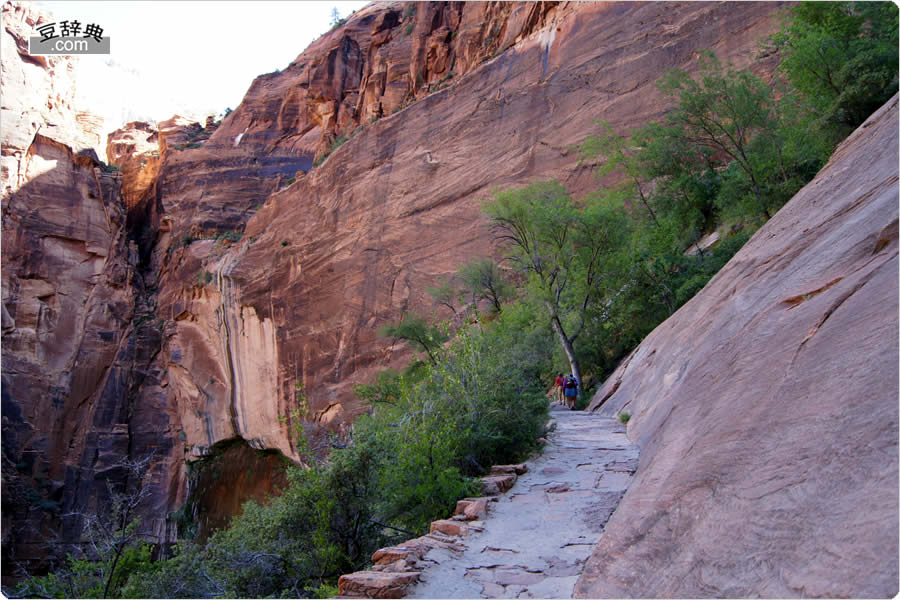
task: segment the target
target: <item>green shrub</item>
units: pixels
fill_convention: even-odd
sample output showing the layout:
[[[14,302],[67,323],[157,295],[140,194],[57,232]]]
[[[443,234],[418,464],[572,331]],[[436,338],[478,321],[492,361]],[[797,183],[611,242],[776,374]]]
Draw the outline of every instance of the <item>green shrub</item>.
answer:
[[[626,412],[620,412],[618,416],[619,420],[622,424],[627,424],[629,421],[631,417],[630,413]]]
[[[243,234],[242,232],[235,231],[226,231],[219,234],[215,238],[217,242],[227,241],[232,242],[237,242],[242,238]]]

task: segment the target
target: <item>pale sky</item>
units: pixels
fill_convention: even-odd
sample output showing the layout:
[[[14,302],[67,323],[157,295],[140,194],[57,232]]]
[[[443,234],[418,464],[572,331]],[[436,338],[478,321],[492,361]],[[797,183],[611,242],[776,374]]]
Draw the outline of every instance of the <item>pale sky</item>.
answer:
[[[110,38],[111,54],[79,57],[78,103],[105,117],[107,132],[131,120],[164,120],[176,113],[197,118],[222,112],[226,107],[236,108],[255,76],[286,67],[315,39],[329,30],[332,9],[336,7],[343,18],[369,2],[328,0],[319,2],[282,1],[56,1],[42,0],[36,3],[53,14],[54,22],[75,19],[85,25],[93,22],[103,28],[103,35]]]

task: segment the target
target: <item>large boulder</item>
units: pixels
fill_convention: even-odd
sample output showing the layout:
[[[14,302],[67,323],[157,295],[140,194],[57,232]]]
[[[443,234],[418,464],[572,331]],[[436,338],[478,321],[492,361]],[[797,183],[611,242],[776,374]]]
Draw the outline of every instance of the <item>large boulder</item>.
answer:
[[[785,597],[804,596],[891,597],[898,593],[898,126],[896,95],[838,148],[827,166],[761,229],[696,297],[651,333],[594,397],[589,409],[601,414],[631,413],[627,432],[642,448],[636,477],[598,544],[576,588],[577,597]]]

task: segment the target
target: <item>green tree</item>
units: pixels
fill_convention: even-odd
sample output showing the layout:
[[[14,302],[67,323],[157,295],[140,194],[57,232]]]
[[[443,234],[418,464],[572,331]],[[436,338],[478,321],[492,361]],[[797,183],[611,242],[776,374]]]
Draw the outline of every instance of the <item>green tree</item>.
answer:
[[[791,9],[781,30],[770,39],[784,56],[779,67],[815,110],[822,120],[837,127],[840,138],[859,125],[898,90],[898,6],[892,2],[802,2]]]
[[[431,362],[437,365],[438,353],[443,343],[447,341],[448,337],[438,326],[429,324],[425,318],[414,314],[407,314],[401,322],[384,326],[379,329],[379,334],[383,337],[389,337],[409,342],[415,349],[425,352]]]
[[[490,302],[494,312],[499,314],[502,310],[502,303],[511,298],[515,295],[515,289],[510,282],[506,280],[501,270],[495,262],[488,258],[476,258],[459,268],[457,274],[462,283],[464,290],[470,294],[474,305],[479,300],[485,300]]]
[[[722,65],[712,53],[704,52],[701,57],[698,80],[683,71],[671,69],[659,82],[660,90],[678,103],[666,117],[662,128],[657,128],[656,139],[667,146],[682,145],[704,150],[727,157],[736,168],[753,198],[755,210],[770,218],[773,208],[765,193],[767,178],[771,175],[768,157],[776,153],[774,146],[779,123],[774,109],[775,105],[771,90],[763,81],[745,69],[740,71]]]
[[[426,292],[440,305],[445,306],[450,309],[458,323],[459,321],[459,314],[455,305],[459,299],[460,291],[450,278],[442,281],[436,286],[426,288]]]
[[[644,213],[658,227],[659,222],[651,202],[646,168],[639,147],[631,140],[616,135],[611,125],[607,121],[598,120],[599,131],[595,134],[589,135],[578,148],[582,156],[582,160],[600,160],[595,175],[599,178],[614,176],[619,181],[616,185],[608,187],[604,190],[607,195],[614,194],[621,197],[623,202],[638,202]]]
[[[497,240],[502,244],[507,258],[528,280],[528,293],[546,309],[550,326],[557,336],[574,375],[582,389],[581,370],[574,345],[584,327],[589,306],[617,289],[615,263],[609,260],[621,244],[627,228],[624,213],[611,203],[596,200],[579,209],[575,206],[565,189],[555,181],[534,183],[522,189],[499,191],[485,207]]]

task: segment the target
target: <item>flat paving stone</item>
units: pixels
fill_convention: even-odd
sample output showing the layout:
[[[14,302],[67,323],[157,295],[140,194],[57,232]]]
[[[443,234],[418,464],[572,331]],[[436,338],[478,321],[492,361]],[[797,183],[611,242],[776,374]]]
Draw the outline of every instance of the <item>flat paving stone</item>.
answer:
[[[520,476],[511,490],[499,496],[482,523],[485,530],[457,540],[465,549],[459,554],[441,549],[431,550],[424,558],[424,568],[418,582],[406,589],[408,598],[570,598],[576,582],[604,527],[637,468],[638,450],[626,437],[624,428],[617,420],[554,407],[550,411],[556,427],[549,435],[543,454],[527,462],[528,471]]]

